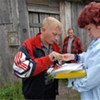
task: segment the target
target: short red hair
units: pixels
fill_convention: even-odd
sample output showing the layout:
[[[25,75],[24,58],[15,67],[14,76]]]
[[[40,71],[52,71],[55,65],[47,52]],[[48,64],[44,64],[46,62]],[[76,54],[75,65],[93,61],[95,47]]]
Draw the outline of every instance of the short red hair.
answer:
[[[92,2],[86,6],[85,7],[81,12],[78,18],[78,25],[80,28],[84,28],[85,26],[90,24],[91,23],[96,25],[96,26],[100,25],[100,3]]]

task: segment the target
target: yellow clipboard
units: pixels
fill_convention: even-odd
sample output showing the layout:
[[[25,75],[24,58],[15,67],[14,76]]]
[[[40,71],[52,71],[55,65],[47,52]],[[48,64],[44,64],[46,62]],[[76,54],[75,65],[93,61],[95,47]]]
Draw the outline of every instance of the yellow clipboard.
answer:
[[[54,77],[56,79],[60,79],[73,78],[80,78],[86,76],[86,72],[83,70],[79,70],[81,71],[73,71],[68,73],[64,72],[60,72],[55,74]]]

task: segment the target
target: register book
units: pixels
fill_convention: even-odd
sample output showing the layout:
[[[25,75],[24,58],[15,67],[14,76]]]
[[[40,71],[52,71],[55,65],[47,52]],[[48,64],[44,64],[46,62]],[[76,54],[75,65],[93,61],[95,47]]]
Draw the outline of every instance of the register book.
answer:
[[[84,65],[79,63],[80,64],[76,63],[66,63],[62,65],[58,68],[56,69],[49,69],[48,72],[49,73],[51,74],[53,78],[61,79],[70,78],[77,78],[86,76],[86,73],[83,67],[84,67]]]

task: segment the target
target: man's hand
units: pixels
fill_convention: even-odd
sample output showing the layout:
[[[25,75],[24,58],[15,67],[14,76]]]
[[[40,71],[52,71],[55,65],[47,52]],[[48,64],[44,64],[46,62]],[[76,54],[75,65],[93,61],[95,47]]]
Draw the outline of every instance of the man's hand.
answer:
[[[62,58],[62,54],[61,54],[57,52],[54,51],[50,53],[49,56],[51,60],[52,61],[61,60]]]
[[[54,51],[50,53],[49,56],[52,62],[53,61],[57,61],[55,60],[62,61],[67,61],[74,60],[75,56],[74,58],[74,54],[68,54],[70,53],[62,54],[61,54],[57,52]]]

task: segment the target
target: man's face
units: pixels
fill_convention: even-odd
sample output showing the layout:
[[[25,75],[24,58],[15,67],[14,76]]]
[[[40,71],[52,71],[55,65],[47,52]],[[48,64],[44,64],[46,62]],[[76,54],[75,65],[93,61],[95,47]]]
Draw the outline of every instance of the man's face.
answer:
[[[74,35],[74,31],[72,29],[68,31],[68,35],[71,39]]]
[[[44,28],[42,32],[43,32],[43,37],[45,37],[44,40],[47,44],[50,44],[57,43],[58,39],[59,41],[59,37],[61,33],[61,31],[59,30],[60,29],[56,27],[52,25],[53,26],[47,27],[49,28]]]

